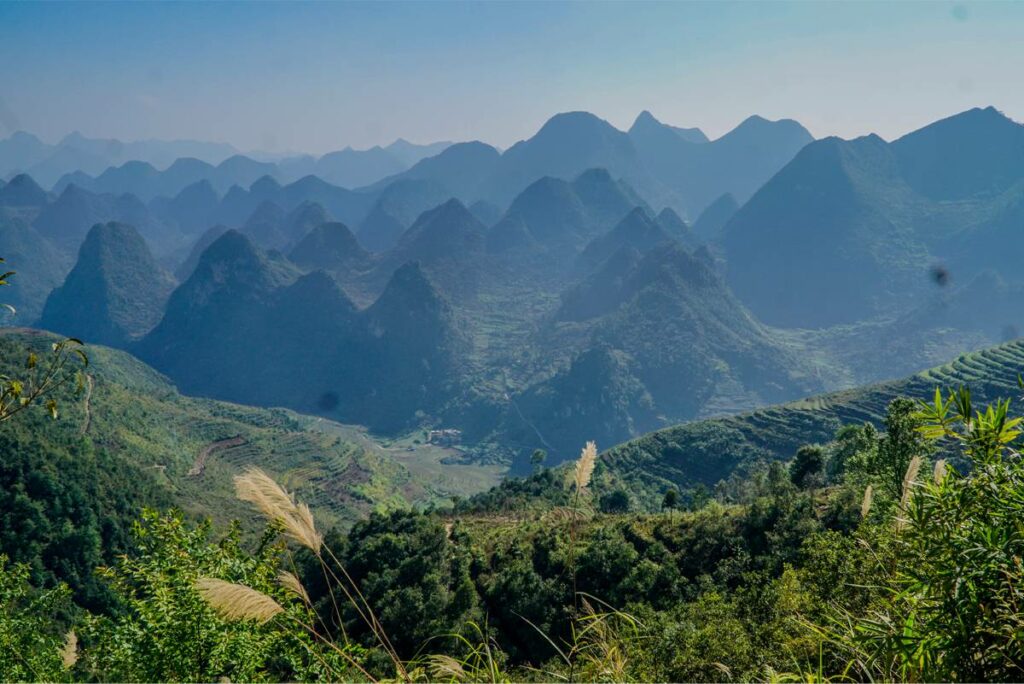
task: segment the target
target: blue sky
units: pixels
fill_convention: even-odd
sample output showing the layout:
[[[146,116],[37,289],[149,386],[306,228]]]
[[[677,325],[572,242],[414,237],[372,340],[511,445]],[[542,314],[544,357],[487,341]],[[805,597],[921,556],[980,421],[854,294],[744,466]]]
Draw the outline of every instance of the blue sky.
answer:
[[[992,104],[1017,120],[1024,120],[1024,3],[765,3],[548,2],[212,3],[0,3],[0,136],[14,125],[52,141],[75,129],[88,135],[132,139],[155,137],[227,141],[243,149],[319,151],[386,143],[400,136],[415,141],[480,139],[503,147],[532,134],[553,112],[588,109],[624,129],[643,108],[670,124],[701,127],[714,138],[751,114],[799,120],[816,135],[854,136],[874,131],[888,138],[969,107]]]

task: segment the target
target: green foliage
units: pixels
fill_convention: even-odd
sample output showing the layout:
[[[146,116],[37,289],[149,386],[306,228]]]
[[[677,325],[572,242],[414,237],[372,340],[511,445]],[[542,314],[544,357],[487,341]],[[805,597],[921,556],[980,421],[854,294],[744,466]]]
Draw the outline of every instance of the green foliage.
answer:
[[[969,390],[962,388],[944,398],[937,389],[933,403],[921,402],[915,416],[922,434],[933,439],[946,439],[960,446],[971,463],[971,471],[964,476],[938,462],[932,479],[913,484],[901,513],[909,523],[892,539],[891,560],[886,586],[888,590],[856,624],[856,632],[846,636],[865,672],[904,679],[975,681],[1016,681],[1024,674],[1024,616],[1021,609],[1020,585],[1024,575],[1024,466],[1014,448],[1021,418],[1009,417],[1009,400],[998,400],[983,409],[974,410]]]
[[[309,613],[302,602],[278,584],[282,548],[271,543],[273,535],[266,535],[255,553],[243,548],[237,527],[219,542],[211,542],[209,523],[191,528],[179,513],[159,514],[148,510],[135,528],[138,547],[133,555],[121,559],[116,566],[101,571],[124,602],[124,610],[111,617],[91,617],[82,628],[83,640],[90,645],[78,667],[89,675],[117,681],[212,681],[225,677],[235,681],[272,680],[307,680],[338,675],[349,670],[340,656],[318,644],[300,625],[309,623]],[[203,576],[241,583],[276,599],[286,611],[263,625],[253,620],[225,620],[202,598],[194,585]]]
[[[837,433],[829,457],[827,468],[827,481],[832,482],[841,482],[847,475],[848,469],[854,464],[867,463],[874,460],[879,440],[878,431],[872,423],[868,422],[861,425],[844,425]]]
[[[530,464],[535,472],[541,469],[547,457],[546,451],[542,449],[535,449],[532,454],[530,460]]]
[[[466,465],[426,467],[420,454],[406,465],[358,429],[277,409],[261,409],[181,396],[168,380],[129,355],[101,347],[90,347],[85,390],[80,392],[72,381],[52,386],[45,398],[56,399],[61,414],[54,421],[38,406],[0,424],[0,553],[29,566],[33,585],[49,588],[62,581],[71,586],[76,602],[95,611],[111,610],[115,599],[93,571],[131,548],[131,526],[145,506],[162,509],[175,505],[194,518],[209,516],[220,530],[239,518],[250,534],[258,531],[245,506],[235,499],[231,479],[245,465],[265,466],[299,492],[325,524],[349,525],[375,506],[388,507],[442,501],[450,491],[474,492],[486,486],[496,474]],[[25,380],[25,360],[33,357],[41,373],[60,338],[49,334],[9,330],[0,335],[0,374]],[[81,364],[71,345],[63,348],[68,360],[64,370],[74,372]],[[207,451],[222,440],[231,440],[227,446]]]
[[[623,489],[616,489],[603,495],[599,499],[599,509],[604,513],[626,513],[631,509],[632,503],[629,494]]]
[[[10,564],[6,556],[0,555],[0,676],[6,681],[64,681],[69,677],[61,657],[66,636],[58,631],[59,625],[53,618],[70,608],[70,593],[65,585],[42,591],[34,589],[29,583],[30,569],[23,564]]]
[[[431,638],[478,617],[477,599],[469,572],[470,557],[459,532],[453,529],[451,535],[438,519],[409,512],[394,512],[386,515],[374,514],[368,519],[355,525],[337,554],[338,560],[359,587],[367,602],[376,608],[377,618],[400,656],[410,658]],[[346,606],[342,614],[346,633],[371,646],[375,638],[352,606]],[[320,568],[306,568],[305,576],[315,575]],[[323,605],[328,597],[313,595]],[[330,615],[324,605],[325,618]]]
[[[46,402],[46,409],[53,419],[57,418],[57,401],[51,395],[63,385],[77,379],[80,389],[82,385],[82,377],[78,372],[88,365],[88,357],[82,349],[82,341],[72,338],[52,342],[50,351],[41,362],[39,353],[31,351],[25,355],[24,365],[17,376],[0,373],[0,422],[6,421],[19,412],[31,406],[46,395],[50,395]],[[14,270],[0,274],[0,287],[9,286]],[[2,304],[13,315],[16,311],[10,304]],[[0,257],[0,264],[5,261]]]
[[[798,450],[790,466],[789,475],[792,482],[797,486],[803,488],[811,488],[820,487],[824,482],[825,460],[825,451],[820,445],[805,445]]]
[[[892,401],[889,405],[885,419],[886,432],[879,445],[875,462],[870,465],[873,472],[881,478],[883,485],[894,499],[899,499],[903,492],[905,475],[912,459],[916,457],[925,458],[932,451],[921,430],[922,420],[917,411],[917,405],[912,399],[900,398]]]
[[[44,595],[59,603],[63,590],[39,594],[26,585],[28,567],[1,574],[0,638],[23,638],[8,625],[39,625],[23,649],[49,678],[156,680],[264,680],[389,678],[454,681],[772,681],[864,679],[980,681],[1021,679],[1024,656],[1020,587],[1024,574],[1024,466],[1016,452],[1019,423],[1004,400],[979,410],[964,390],[926,404],[892,401],[883,439],[865,424],[839,430],[834,440],[800,450],[789,468],[777,461],[755,465],[716,486],[717,499],[694,510],[676,512],[681,498],[672,487],[664,493],[666,513],[621,513],[608,490],[593,511],[588,479],[597,449],[585,449],[573,473],[544,470],[444,514],[405,512],[372,515],[346,531],[297,533],[286,511],[302,509],[270,480],[269,506],[257,504],[272,525],[254,547],[244,544],[239,528],[212,542],[209,523],[192,527],[180,513],[146,513],[135,527],[135,549],[100,574],[118,598],[117,609],[105,615],[66,613],[83,640],[77,665],[64,671],[58,657],[65,625],[52,620]],[[931,477],[913,477],[934,439],[961,446],[972,467],[962,475],[939,460]],[[262,605],[227,618],[223,605],[196,588],[203,578],[221,579]],[[909,463],[898,492],[887,491],[897,463]],[[866,483],[880,488],[882,504],[861,499]],[[278,536],[282,530],[305,547],[295,555]],[[283,582],[280,572],[293,567],[298,577]]]

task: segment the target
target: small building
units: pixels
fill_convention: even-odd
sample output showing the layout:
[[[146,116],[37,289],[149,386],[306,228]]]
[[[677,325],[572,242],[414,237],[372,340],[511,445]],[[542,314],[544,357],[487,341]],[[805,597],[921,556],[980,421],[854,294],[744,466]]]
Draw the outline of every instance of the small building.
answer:
[[[427,434],[427,443],[442,446],[450,446],[461,443],[462,433],[460,429],[445,429],[429,430]]]

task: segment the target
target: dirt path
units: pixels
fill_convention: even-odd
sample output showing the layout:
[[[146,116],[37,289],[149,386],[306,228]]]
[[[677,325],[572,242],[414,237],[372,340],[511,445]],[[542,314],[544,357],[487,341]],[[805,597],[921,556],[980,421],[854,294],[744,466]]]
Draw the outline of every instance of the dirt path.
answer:
[[[536,435],[541,443],[547,448],[549,453],[553,455],[556,451],[547,441],[536,426],[536,425],[527,419],[510,393],[506,392],[504,396],[514,409],[516,413],[523,423],[529,427]]]
[[[240,436],[230,438],[222,439],[208,444],[200,451],[195,460],[192,467],[188,472],[188,476],[199,476],[204,472],[207,458],[216,451],[226,449],[245,444],[246,440]]]
[[[81,428],[81,434],[86,434],[90,428],[91,424],[91,406],[90,402],[94,386],[94,377],[90,374],[85,374],[85,386],[84,407],[85,419]]]

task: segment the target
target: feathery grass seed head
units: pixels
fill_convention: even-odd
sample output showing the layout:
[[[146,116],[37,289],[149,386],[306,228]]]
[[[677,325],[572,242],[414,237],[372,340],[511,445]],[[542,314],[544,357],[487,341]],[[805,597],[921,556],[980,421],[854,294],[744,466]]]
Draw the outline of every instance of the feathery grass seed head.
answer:
[[[580,457],[576,463],[574,473],[574,481],[577,491],[583,492],[589,485],[596,465],[597,452],[596,443],[589,440],[581,451]]]
[[[253,620],[264,623],[283,612],[283,608],[272,598],[263,593],[246,586],[212,578],[205,577],[197,580],[195,586],[202,597],[214,610],[224,618],[230,620]]]
[[[74,630],[70,630],[66,635],[64,644],[60,651],[62,664],[65,669],[69,669],[74,666],[78,659],[78,639]]]
[[[311,511],[306,504],[296,503],[293,496],[288,493],[260,468],[250,467],[243,474],[234,477],[237,498],[252,504],[268,518],[281,523],[287,536],[318,554],[323,542],[322,536],[316,529]]]
[[[311,601],[307,591],[297,576],[289,571],[281,571],[278,576],[278,584],[298,597],[307,605],[311,605]]]
[[[909,463],[902,482],[902,495],[900,500],[898,512],[896,520],[896,530],[899,531],[903,530],[907,522],[906,514],[912,494],[912,487],[918,476],[922,460],[920,456],[914,456]]]
[[[861,507],[861,513],[862,519],[867,517],[870,512],[873,500],[873,487],[869,484],[866,488],[864,494]]]

